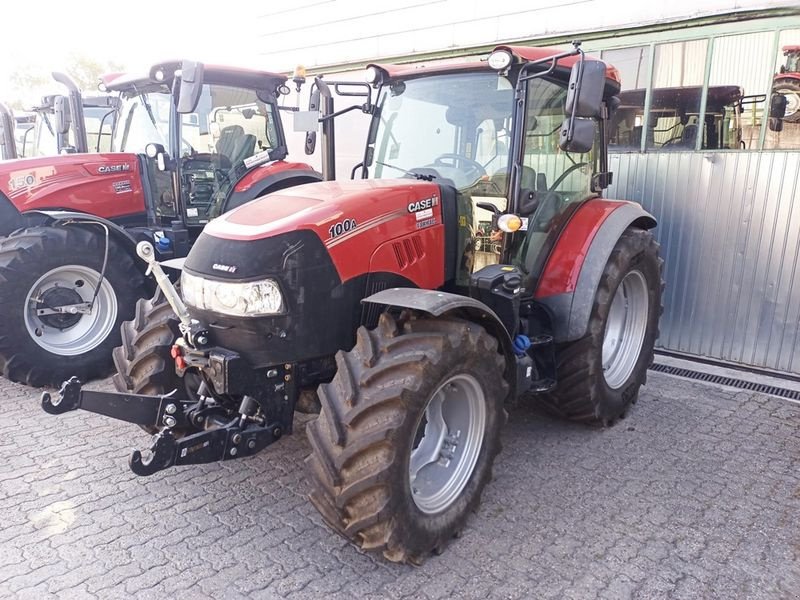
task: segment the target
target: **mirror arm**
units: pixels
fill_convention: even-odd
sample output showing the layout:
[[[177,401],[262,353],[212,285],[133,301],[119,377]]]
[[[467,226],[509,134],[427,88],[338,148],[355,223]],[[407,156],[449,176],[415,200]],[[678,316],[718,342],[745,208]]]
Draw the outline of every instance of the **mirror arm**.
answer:
[[[584,61],[584,52],[580,49],[579,45],[575,45],[575,51],[579,54],[578,67],[578,75],[576,83],[576,88],[573,95],[577,98],[580,98],[580,94],[582,86]],[[577,101],[573,105],[569,121],[569,125],[566,139],[567,143],[572,142],[574,135],[574,128],[577,109]]]

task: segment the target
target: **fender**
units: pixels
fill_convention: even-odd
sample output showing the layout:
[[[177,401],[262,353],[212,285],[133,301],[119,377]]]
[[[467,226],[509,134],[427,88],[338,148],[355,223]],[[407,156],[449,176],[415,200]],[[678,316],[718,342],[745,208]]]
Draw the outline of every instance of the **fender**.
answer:
[[[283,161],[278,161],[250,171],[243,176],[235,186],[234,190],[226,200],[222,210],[226,212],[267,193],[301,184],[322,181],[322,175],[314,170],[308,165],[301,163],[287,163]]]
[[[553,332],[556,343],[575,341],[586,335],[591,311],[597,289],[607,262],[618,240],[627,228],[651,229],[657,225],[655,218],[644,210],[640,205],[632,202],[594,199],[585,203],[573,216],[560,236],[548,259],[534,296],[536,300],[550,309],[553,316]]]
[[[384,305],[389,307],[406,308],[422,312],[437,317],[450,314],[463,317],[480,324],[492,335],[498,340],[501,349],[506,359],[507,370],[506,374],[512,385],[515,383],[512,368],[516,363],[512,342],[507,330],[498,316],[485,304],[471,297],[439,291],[414,288],[393,288],[381,291],[362,299],[362,303]]]

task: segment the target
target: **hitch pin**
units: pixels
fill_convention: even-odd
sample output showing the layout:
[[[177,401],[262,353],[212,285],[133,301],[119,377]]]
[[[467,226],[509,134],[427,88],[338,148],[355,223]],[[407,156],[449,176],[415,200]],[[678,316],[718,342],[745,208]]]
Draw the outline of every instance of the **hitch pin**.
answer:
[[[137,255],[148,264],[147,275],[152,274],[155,279],[157,284],[164,294],[167,301],[173,309],[184,327],[190,328],[192,321],[188,311],[180,296],[165,273],[156,259],[153,245],[147,241],[142,241],[137,244],[136,249]]]

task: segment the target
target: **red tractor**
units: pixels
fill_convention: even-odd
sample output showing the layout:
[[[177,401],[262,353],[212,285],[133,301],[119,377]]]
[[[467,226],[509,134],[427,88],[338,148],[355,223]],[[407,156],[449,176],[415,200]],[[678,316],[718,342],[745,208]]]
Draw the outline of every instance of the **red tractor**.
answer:
[[[65,382],[57,397],[42,395],[43,410],[56,414],[80,408],[138,424],[155,434],[148,456],[134,450],[129,467],[143,476],[171,467],[251,456],[292,431],[294,410],[321,411],[308,427],[311,500],[331,527],[364,549],[382,552],[388,560],[418,562],[460,533],[489,481],[506,415],[503,403],[535,393],[550,409],[573,420],[611,424],[634,403],[652,360],[661,309],[662,263],[651,231],[656,221],[637,204],[603,199],[600,192],[612,182],[607,167],[606,129],[621,86],[616,69],[585,57],[577,45],[571,52],[500,45],[486,61],[415,68],[375,64],[368,67],[378,100],[363,107],[373,116],[359,181],[313,183],[276,193],[217,218],[206,227],[182,265],[180,293],[168,282],[147,243],[138,246],[159,280],[161,298],[139,302],[136,319],[124,325],[123,346],[115,351],[118,393],[83,391],[77,378]],[[476,211],[484,211],[502,241],[496,264],[476,265]]]
[[[788,122],[796,122],[800,121],[800,46],[796,45],[782,47],[783,53],[786,58],[786,64],[780,67],[780,72],[774,76],[772,90],[774,94],[779,94],[785,97],[785,113],[782,118]]]
[[[139,240],[153,241],[160,258],[184,257],[206,223],[218,214],[267,193],[301,183],[317,181],[322,177],[306,164],[285,162],[287,150],[277,103],[279,95],[289,92],[283,74],[204,65],[186,62],[156,65],[145,77],[117,76],[104,79],[105,89],[119,94],[121,105],[111,153],[62,155],[0,163],[0,304],[0,364],[5,378],[36,386],[59,383],[73,373],[89,379],[109,373],[112,349],[120,343],[119,324],[133,317],[136,299],[151,296],[154,289],[134,251]],[[196,101],[192,111],[179,113],[173,98]],[[173,76],[179,68],[185,74],[182,80]]]

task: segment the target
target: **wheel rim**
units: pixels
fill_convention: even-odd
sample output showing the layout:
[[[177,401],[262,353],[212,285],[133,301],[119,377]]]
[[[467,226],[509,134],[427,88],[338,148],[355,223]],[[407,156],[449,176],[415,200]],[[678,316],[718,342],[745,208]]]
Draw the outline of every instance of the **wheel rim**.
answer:
[[[631,271],[624,278],[617,289],[610,307],[605,329],[602,351],[603,372],[607,385],[613,389],[621,388],[631,375],[639,359],[647,326],[649,296],[646,280],[640,271]]]
[[[785,117],[794,115],[800,108],[800,93],[794,90],[782,88],[777,90],[780,93],[786,98],[787,104],[786,103]]]
[[[30,289],[25,300],[24,320],[29,335],[40,347],[54,354],[65,356],[80,355],[93,349],[102,343],[113,329],[117,318],[118,306],[112,285],[104,278],[100,284],[100,274],[93,269],[78,265],[68,265],[53,269],[38,279]],[[43,308],[53,308],[70,304],[91,301],[99,282],[99,291],[90,312],[86,314],[50,315],[42,316],[37,312]]]
[[[416,431],[409,463],[409,480],[414,502],[421,511],[428,514],[438,513],[447,509],[459,496],[471,478],[481,450],[486,424],[486,404],[484,392],[477,380],[469,374],[459,374],[449,378],[437,388],[428,403]]]

